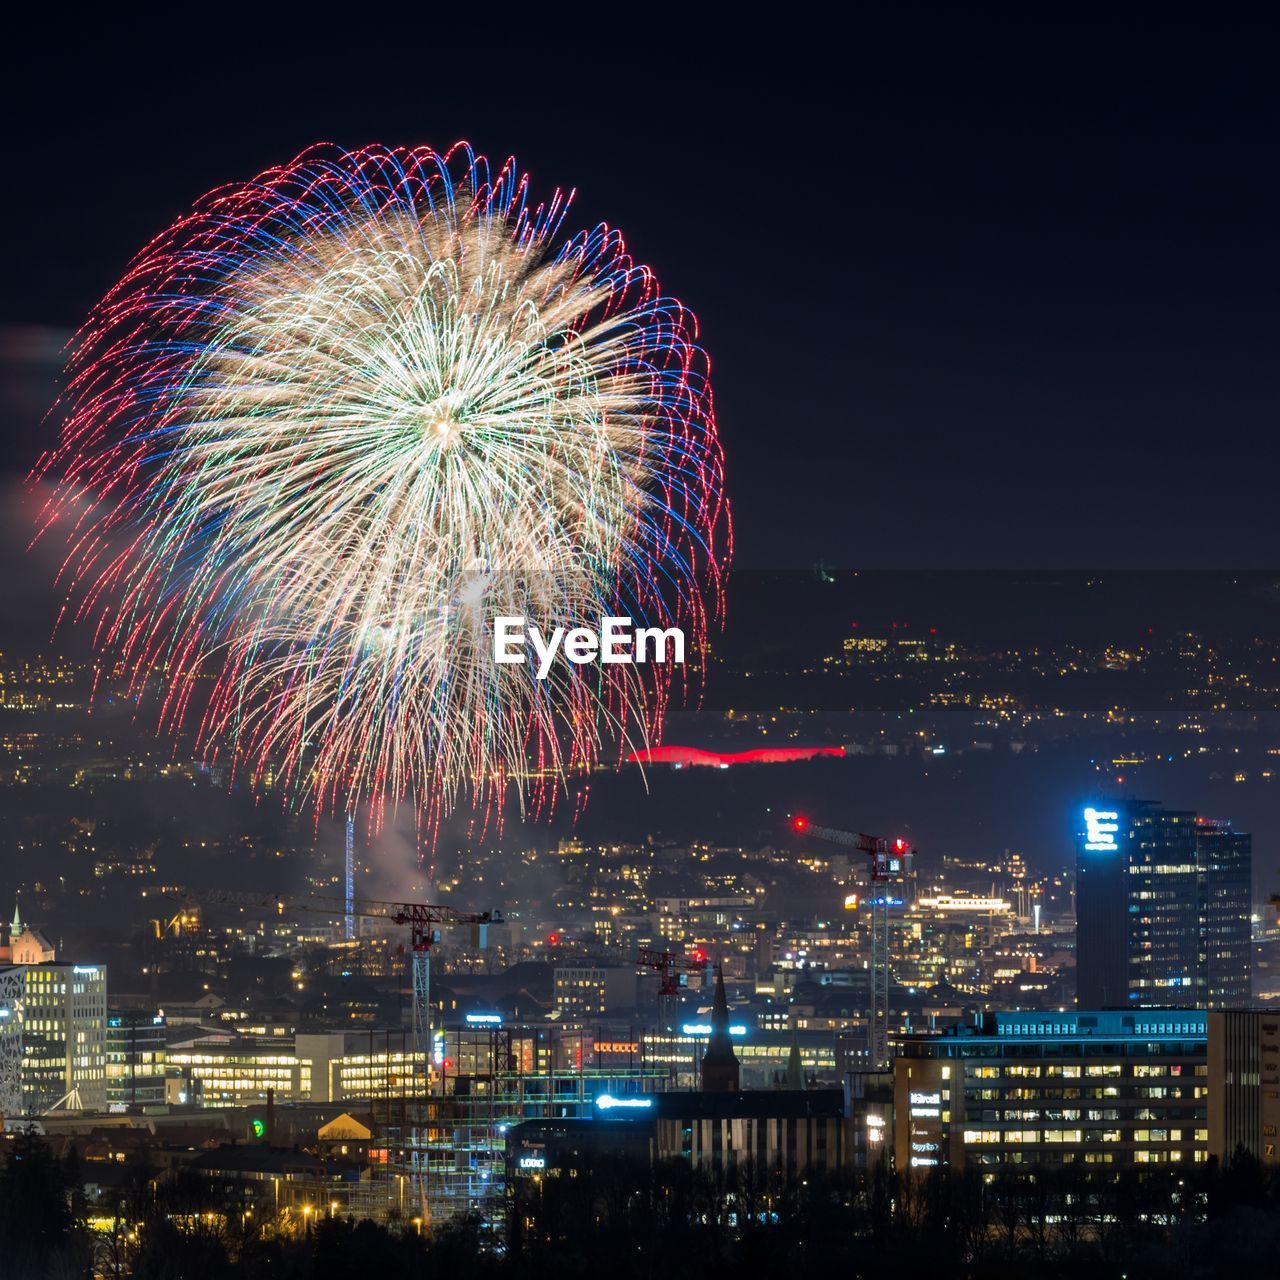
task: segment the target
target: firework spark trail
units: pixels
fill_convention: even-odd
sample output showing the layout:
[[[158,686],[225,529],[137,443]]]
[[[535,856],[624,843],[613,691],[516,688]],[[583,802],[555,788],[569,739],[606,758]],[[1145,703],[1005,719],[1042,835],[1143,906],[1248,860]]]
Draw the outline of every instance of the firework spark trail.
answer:
[[[673,687],[669,666],[556,666],[544,683],[527,667],[493,663],[491,619],[508,614],[568,628],[616,614],[687,629],[695,654],[719,611],[731,537],[710,388],[692,317],[627,255],[620,233],[606,226],[561,238],[568,196],[530,206],[527,181],[509,160],[497,174],[462,143],[443,156],[428,149],[313,149],[247,183],[216,190],[146,248],[77,335],[64,396],[65,428],[35,474],[59,481],[42,523],[66,528],[71,548],[63,571],[71,617],[94,620],[101,654],[130,672],[135,695],[159,683],[164,727],[192,723],[202,752],[338,810],[363,801],[411,801],[430,827],[464,798],[484,810],[514,785],[522,804],[548,805],[566,775],[592,767],[607,742],[620,752],[658,736]]]

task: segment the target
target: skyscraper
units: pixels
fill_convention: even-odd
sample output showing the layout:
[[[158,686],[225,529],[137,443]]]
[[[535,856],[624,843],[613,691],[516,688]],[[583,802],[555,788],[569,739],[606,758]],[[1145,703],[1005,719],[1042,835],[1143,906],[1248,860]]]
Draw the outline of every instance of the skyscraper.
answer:
[[[1197,828],[1199,860],[1204,869],[1202,927],[1206,956],[1207,1006],[1211,1008],[1232,1008],[1247,1004],[1251,997],[1252,933],[1251,922],[1252,898],[1251,835],[1233,830],[1230,823],[1202,819]]]
[[[1152,802],[1096,803],[1083,808],[1077,846],[1077,993],[1080,1007],[1187,1005],[1202,1008],[1227,1008],[1247,1003],[1250,993],[1251,836],[1233,830],[1229,822],[1210,820],[1189,811],[1167,810]]]

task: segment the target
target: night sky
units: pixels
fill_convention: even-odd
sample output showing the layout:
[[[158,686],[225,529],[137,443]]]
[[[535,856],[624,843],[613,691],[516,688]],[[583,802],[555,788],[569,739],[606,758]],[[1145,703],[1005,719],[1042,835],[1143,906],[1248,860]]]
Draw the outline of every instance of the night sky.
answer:
[[[576,186],[578,221],[609,220],[699,318],[713,373],[743,567],[804,568],[815,562],[876,567],[1275,567],[1272,484],[1267,448],[1280,405],[1280,115],[1269,30],[1217,17],[1212,33],[1138,6],[1127,19],[1037,8],[1034,25],[972,8],[945,20],[927,8],[901,9],[899,22],[836,22],[828,8],[727,9],[724,22],[688,20],[682,7],[532,8],[513,18],[490,6],[456,6],[470,22],[355,6],[340,20],[306,8],[279,25],[241,8],[194,8],[187,19],[130,25],[116,12],[97,30],[64,12],[9,51],[0,350],[6,504],[40,445],[39,409],[55,393],[38,326],[69,329],[144,243],[207,189],[287,159],[310,142],[471,143],[495,159],[514,152],[539,191]],[[19,521],[10,510],[0,528],[13,546]]]

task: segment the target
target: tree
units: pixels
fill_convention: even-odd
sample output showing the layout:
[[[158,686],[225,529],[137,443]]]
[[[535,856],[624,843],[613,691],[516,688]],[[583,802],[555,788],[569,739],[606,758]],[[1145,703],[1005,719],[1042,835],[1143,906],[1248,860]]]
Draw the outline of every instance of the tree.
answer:
[[[45,1280],[54,1259],[72,1250],[75,1223],[69,1192],[60,1167],[43,1139],[29,1130],[20,1130],[13,1140],[0,1177],[0,1255],[6,1280]]]

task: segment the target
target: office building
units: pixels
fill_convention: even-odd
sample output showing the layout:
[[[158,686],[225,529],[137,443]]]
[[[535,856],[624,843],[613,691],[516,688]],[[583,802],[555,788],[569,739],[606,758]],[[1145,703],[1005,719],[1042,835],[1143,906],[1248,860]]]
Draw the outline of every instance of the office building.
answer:
[[[297,1053],[293,1037],[257,1037],[197,1032],[185,1040],[169,1042],[166,1065],[177,1069],[189,1094],[201,1096],[204,1106],[213,1108],[255,1106],[265,1103],[269,1093],[279,1101],[306,1101],[312,1098],[312,1063]]]
[[[426,1091],[427,1065],[423,1056],[414,1050],[411,1038],[404,1033],[357,1032],[298,1033],[293,1042],[299,1062],[306,1064],[310,1083],[309,1100],[313,1102],[331,1102],[368,1099],[379,1096],[421,1093]]]
[[[37,963],[19,963],[0,968],[0,1116],[31,1116],[55,1107],[73,1110],[98,1110],[106,1108],[106,968],[100,965],[80,965],[52,960]]]
[[[554,970],[554,995],[556,1008],[562,1017],[597,1016],[610,1011],[635,1009],[637,999],[637,978],[634,966],[612,966],[588,962],[557,965]]]
[[[1251,837],[1222,822],[1138,800],[1107,805],[1099,802],[1082,809],[1077,851],[1077,1002],[1082,1008],[1130,1006],[1237,1007],[1250,997]]]
[[[110,1010],[107,1015],[105,1039],[106,1102],[110,1108],[157,1105],[178,1099],[169,1097],[166,1079],[166,1057],[167,1049],[166,1020],[162,1014],[136,1010]]]
[[[1111,1172],[1124,1167],[1205,1161],[1209,1156],[1208,1109],[1207,1013],[1190,1008],[1049,1012],[1004,1012],[981,1014],[979,1022],[936,1036],[907,1038],[895,1063],[895,1153],[899,1170],[976,1167],[984,1172],[1075,1165],[1088,1171]]]
[[[1206,951],[1206,1003],[1209,1008],[1233,1008],[1248,1004],[1252,994],[1252,842],[1250,834],[1232,830],[1230,823],[1203,819],[1197,825],[1198,862],[1204,873],[1202,935]]]

